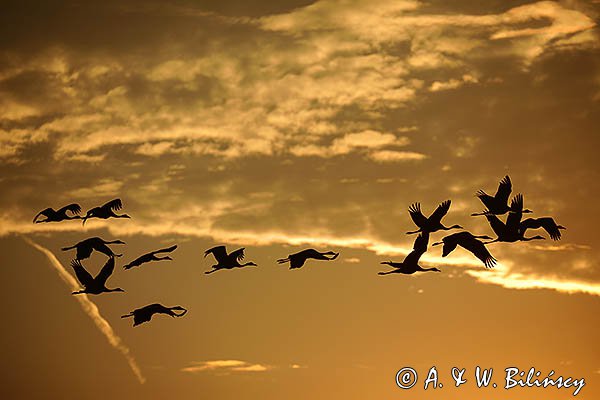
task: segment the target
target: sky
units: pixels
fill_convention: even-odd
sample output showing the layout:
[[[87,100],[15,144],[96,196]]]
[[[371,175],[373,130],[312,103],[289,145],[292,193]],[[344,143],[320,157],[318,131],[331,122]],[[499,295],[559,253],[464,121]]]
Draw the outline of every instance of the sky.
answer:
[[[567,389],[496,389],[452,388],[448,372],[451,367],[493,367],[498,374],[511,365],[587,379],[579,398],[596,398],[600,393],[600,347],[597,340],[600,282],[599,216],[593,202],[599,196],[600,50],[598,1],[486,1],[342,0],[254,2],[226,1],[107,1],[94,3],[7,1],[0,16],[0,251],[4,325],[0,335],[5,360],[0,394],[9,398],[137,398],[291,399],[438,398],[568,398]],[[507,173],[534,217],[551,216],[565,228],[562,239],[489,245],[499,265],[487,271],[469,252],[459,249],[442,259],[440,247],[430,247],[420,265],[442,269],[442,273],[378,276],[381,261],[402,261],[414,241],[408,207],[418,201],[427,215],[446,199],[453,200],[444,224],[459,224],[474,234],[495,236],[485,218],[469,216],[484,207],[474,195],[480,188],[492,194]],[[127,242],[112,249],[123,254],[107,286],[125,288],[125,293],[72,297],[79,286],[69,265],[73,253],[59,250],[91,236]],[[119,197],[129,218],[33,224],[32,219],[41,210],[77,202],[85,210]],[[260,266],[205,275],[214,261],[202,252],[220,244],[246,248],[246,259]],[[120,315],[153,302],[187,307],[185,318],[158,317],[136,328]],[[334,262],[310,262],[293,272],[275,261],[308,247],[341,252]],[[141,254],[178,243],[173,259],[126,271],[120,267]],[[394,384],[395,373],[407,365],[419,370],[420,386],[404,392]],[[448,381],[445,389],[422,391],[423,374],[434,364]],[[83,264],[96,274],[106,260],[96,253]],[[440,241],[447,233],[435,232],[431,241]]]

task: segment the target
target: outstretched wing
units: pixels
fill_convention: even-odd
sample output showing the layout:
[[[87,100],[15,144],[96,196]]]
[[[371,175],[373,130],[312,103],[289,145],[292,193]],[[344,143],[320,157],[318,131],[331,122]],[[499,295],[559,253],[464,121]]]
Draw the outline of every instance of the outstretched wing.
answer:
[[[34,218],[33,221],[35,223],[39,216],[42,215],[49,217],[55,211],[51,208],[46,208],[38,213]]]
[[[177,249],[177,245],[173,245],[173,246],[166,248],[158,250],[153,251],[149,254],[156,254],[160,253],[171,252]]]
[[[113,257],[109,257],[109,259],[102,268],[100,272],[98,274],[95,279],[97,280],[101,283],[105,283],[112,274],[114,270],[115,264],[115,258]]]
[[[65,214],[66,216],[66,212],[69,211],[74,215],[79,215],[81,211],[81,207],[78,203],[73,203],[63,207],[56,212],[59,214]]]
[[[543,228],[550,235],[551,239],[556,240],[560,240],[561,235],[559,227],[551,217],[536,218],[538,219],[529,218],[521,222],[520,228],[524,234],[527,229],[534,229]]]
[[[498,201],[502,201],[505,205],[506,203],[507,205],[509,196],[512,190],[512,184],[509,176],[507,174],[500,182],[495,197]]]
[[[70,265],[74,270],[77,278],[82,285],[86,287],[91,284],[94,280],[94,279],[90,273],[85,269],[79,260],[72,260]]]
[[[443,202],[442,202],[431,215],[429,218],[430,221],[435,222],[441,222],[441,219],[446,215],[449,210],[451,204],[451,200],[447,200]]]
[[[486,268],[492,268],[496,265],[496,260],[489,252],[483,243],[476,238],[471,236],[469,237],[465,235],[461,237],[458,243],[460,246],[474,254],[477,258],[483,262]]]
[[[511,231],[515,231],[519,229],[519,225],[522,217],[523,203],[523,195],[519,193],[513,197],[510,207],[510,211],[506,221],[506,225],[507,229]]]
[[[224,246],[217,246],[212,248],[205,251],[204,256],[205,257],[210,254],[214,254],[213,255],[217,262],[222,263],[220,262],[224,262],[227,260],[227,256],[226,247]]]
[[[241,248],[232,252],[229,256],[236,259],[236,260],[240,261],[244,259],[244,252],[245,248]]]
[[[114,211],[120,210],[122,207],[122,202],[120,198],[118,198],[113,200],[112,200],[101,206],[101,208],[106,209],[110,209]]]
[[[409,208],[409,213],[412,219],[417,226],[421,228],[422,227],[427,223],[427,218],[422,214],[421,210],[420,203],[416,202],[418,203],[413,203]]]
[[[413,247],[413,251],[408,254],[404,260],[404,264],[410,264],[412,263],[417,264],[420,258],[427,250],[428,245],[429,241],[429,233],[425,232],[421,232],[415,240]]]
[[[492,214],[485,214],[486,217],[492,229],[498,237],[503,235],[506,229],[506,225],[496,216]]]

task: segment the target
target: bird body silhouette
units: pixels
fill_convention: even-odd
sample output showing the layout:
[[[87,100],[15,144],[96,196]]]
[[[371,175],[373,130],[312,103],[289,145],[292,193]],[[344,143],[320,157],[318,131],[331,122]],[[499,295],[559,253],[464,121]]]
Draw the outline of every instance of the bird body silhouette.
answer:
[[[542,240],[546,238],[538,235],[528,238],[524,237],[525,231],[520,227],[522,215],[523,203],[523,198],[522,194],[516,194],[511,201],[511,210],[504,224],[496,215],[488,214],[485,215],[498,238],[483,244],[487,244],[497,242],[514,242],[521,241]]]
[[[461,225],[454,225],[450,227],[446,227],[441,223],[441,219],[446,215],[449,210],[451,203],[449,199],[440,204],[432,214],[428,218],[423,215],[421,211],[420,203],[414,203],[409,208],[409,213],[412,219],[419,229],[415,231],[407,232],[407,234],[413,234],[421,232],[431,233],[440,230],[462,229]]]
[[[73,203],[56,210],[52,208],[47,208],[39,212],[33,219],[33,223],[38,223],[59,222],[64,220],[81,219],[83,218],[78,215],[81,211],[80,205],[76,203]],[[47,219],[39,220],[37,219],[41,216],[45,216]],[[68,216],[67,212],[69,212],[73,215]]]
[[[549,217],[543,217],[539,218],[529,218],[521,222],[520,223],[519,228],[523,236],[527,229],[536,229],[541,228],[545,229],[552,239],[556,241],[561,239],[561,235],[560,230],[567,229],[563,226],[557,225],[553,218]]]
[[[134,321],[133,325],[134,327],[143,323],[150,321],[154,314],[164,314],[169,315],[172,317],[181,317],[186,314],[188,310],[180,306],[167,307],[157,303],[154,303],[134,310],[128,314],[120,316],[123,318],[133,317]],[[173,310],[179,310],[184,312],[178,314]]]
[[[106,288],[106,282],[113,272],[114,271],[115,261],[114,257],[110,257],[95,278],[83,267],[80,260],[73,260],[71,263],[77,278],[84,287],[82,290],[73,292],[71,294],[93,294],[95,295],[108,292],[124,292],[124,290],[120,288],[110,289]]]
[[[96,218],[107,219],[112,217],[115,218],[132,218],[126,214],[118,215],[114,212],[122,209],[122,203],[121,199],[117,198],[117,199],[112,200],[101,206],[93,208],[87,211],[82,223],[83,225],[90,218]]]
[[[433,243],[432,246],[443,244],[443,248],[442,257],[445,257],[453,251],[458,246],[462,247],[470,252],[483,262],[486,268],[493,268],[497,261],[489,252],[483,243],[479,239],[493,239],[486,235],[477,236],[465,231],[452,234],[447,236],[442,239],[442,242]]]
[[[205,251],[204,256],[205,257],[210,254],[212,254],[217,262],[217,264],[213,265],[211,271],[205,271],[205,274],[209,274],[217,271],[223,269],[228,269],[239,268],[247,266],[258,266],[253,262],[248,262],[244,264],[240,264],[240,261],[244,259],[244,252],[245,248],[241,248],[234,251],[228,254],[225,246],[217,246],[212,248]]]
[[[311,249],[306,249],[294,254],[290,254],[287,258],[283,259],[279,259],[276,261],[280,264],[290,262],[290,269],[295,269],[300,268],[303,266],[307,259],[326,260],[335,260],[340,254],[332,251],[320,252],[314,249],[310,248]]]
[[[98,237],[93,237],[84,240],[72,246],[68,247],[64,247],[60,250],[65,251],[72,249],[76,249],[76,260],[82,260],[88,258],[91,254],[93,250],[98,251],[110,257],[119,257],[123,254],[115,254],[108,246],[108,244],[124,244],[126,243],[120,240],[106,241]]]
[[[177,247],[176,245],[170,247],[162,249],[147,253],[137,258],[126,265],[122,267],[127,270],[141,265],[148,262],[155,261],[168,260],[172,260],[170,256],[158,257],[157,254],[170,252],[174,251]]]
[[[402,262],[395,262],[389,261],[381,262],[381,264],[386,264],[396,269],[385,272],[379,272],[378,275],[385,275],[394,273],[413,274],[416,272],[424,272],[429,271],[442,272],[437,268],[423,268],[418,264],[420,258],[427,250],[429,239],[429,233],[422,231],[416,239],[413,246],[413,250],[408,254]]]

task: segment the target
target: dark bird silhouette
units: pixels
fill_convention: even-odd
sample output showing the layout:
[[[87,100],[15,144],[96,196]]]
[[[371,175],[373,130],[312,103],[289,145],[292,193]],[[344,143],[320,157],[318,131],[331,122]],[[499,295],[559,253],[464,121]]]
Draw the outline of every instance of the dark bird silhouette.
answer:
[[[553,218],[549,217],[542,217],[540,218],[529,218],[525,220],[520,223],[520,231],[524,236],[526,229],[536,229],[541,228],[545,229],[550,236],[554,241],[560,240],[561,236],[560,229],[567,229],[563,226],[557,225]]]
[[[121,199],[117,198],[108,202],[100,207],[95,207],[87,211],[85,217],[83,217],[83,224],[85,224],[86,220],[90,218],[97,218],[106,219],[111,217],[116,218],[132,218],[126,214],[118,215],[114,212],[122,209],[122,203]]]
[[[76,255],[76,260],[82,260],[88,258],[91,254],[93,250],[98,251],[108,256],[113,257],[119,257],[123,254],[116,254],[106,245],[111,244],[124,244],[126,243],[120,240],[106,241],[98,237],[93,237],[84,240],[72,246],[68,247],[64,247],[60,250],[65,251],[75,248],[77,252]]]
[[[462,247],[470,252],[483,262],[486,268],[493,268],[497,261],[489,252],[483,243],[479,239],[493,239],[486,235],[477,236],[473,235],[469,232],[463,231],[465,232],[460,232],[449,235],[443,238],[441,242],[433,243],[432,246],[443,244],[443,248],[442,257],[446,257],[449,254],[457,247],[457,245]]]
[[[485,214],[486,217],[497,237],[496,239],[483,243],[485,244],[497,242],[509,242],[539,240],[546,239],[539,235],[528,238],[524,237],[525,230],[521,229],[520,225],[522,216],[523,202],[523,198],[522,194],[518,194],[511,200],[511,209],[506,220],[506,224],[501,221],[498,217],[492,214]]]
[[[258,266],[253,262],[248,262],[244,264],[240,264],[240,261],[244,259],[244,252],[245,248],[241,248],[227,254],[225,246],[217,246],[205,251],[204,256],[205,257],[210,254],[212,254],[217,262],[218,263],[212,266],[213,269],[204,273],[209,274],[222,269],[227,269],[240,268],[246,266]]]
[[[287,258],[283,259],[279,259],[276,261],[280,264],[290,262],[290,269],[302,268],[307,259],[326,260],[335,260],[340,254],[332,251],[320,252],[316,250],[311,248],[312,249],[306,249],[294,254],[290,254]],[[331,256],[333,257],[326,257]]]
[[[72,294],[93,294],[95,295],[108,292],[124,292],[124,290],[120,288],[110,289],[106,288],[106,282],[113,272],[114,271],[115,261],[114,257],[110,257],[101,270],[95,278],[83,267],[80,260],[72,260],[71,264],[80,283],[84,286],[83,290],[72,292]]]
[[[79,204],[73,203],[56,210],[52,208],[47,208],[41,211],[34,217],[33,222],[36,223],[59,222],[64,220],[81,219],[82,217],[78,215],[81,211],[81,208]],[[41,216],[45,216],[46,218],[42,220],[37,220]],[[73,215],[68,216],[67,212],[69,212]]]
[[[502,215],[510,211],[511,209],[508,204],[509,197],[512,190],[512,184],[509,176],[507,174],[500,182],[496,194],[492,197],[482,190],[477,191],[476,195],[482,202],[485,206],[486,210],[480,213],[473,213],[472,216],[477,216],[489,214],[498,215]],[[526,209],[521,211],[524,213],[530,213],[533,211]]]
[[[168,260],[172,260],[172,258],[168,256],[160,257],[155,256],[161,253],[165,253],[174,251],[178,247],[175,245],[170,247],[162,249],[147,253],[137,258],[126,265],[122,267],[127,270],[128,269],[139,266],[145,263],[153,261]]]
[[[451,200],[446,200],[440,204],[432,214],[427,218],[421,213],[420,203],[414,203],[409,208],[409,213],[412,219],[419,229],[415,231],[407,232],[407,234],[412,234],[422,232],[431,233],[440,230],[463,229],[460,225],[454,225],[450,227],[446,227],[441,223],[441,219],[447,214],[451,204]]]
[[[186,314],[188,310],[180,306],[167,307],[157,303],[155,303],[140,308],[133,311],[128,314],[120,316],[123,318],[134,317],[134,327],[143,323],[150,321],[154,314],[164,314],[169,315],[172,317],[181,317]],[[179,310],[184,312],[178,314],[173,310]]]
[[[419,271],[423,272],[428,271],[442,272],[437,268],[423,268],[418,265],[420,257],[426,252],[429,240],[429,233],[422,231],[416,239],[413,246],[413,250],[406,256],[403,262],[395,262],[389,261],[381,262],[381,264],[385,264],[395,268],[396,269],[385,272],[379,272],[378,275],[385,275],[394,273],[411,274]]]

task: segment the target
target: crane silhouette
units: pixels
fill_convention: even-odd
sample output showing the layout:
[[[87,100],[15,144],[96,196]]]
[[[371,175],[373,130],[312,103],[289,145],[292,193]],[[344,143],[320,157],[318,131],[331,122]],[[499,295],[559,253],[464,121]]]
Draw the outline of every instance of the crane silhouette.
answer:
[[[47,208],[39,212],[33,219],[33,223],[38,223],[59,222],[64,220],[81,219],[82,217],[78,215],[81,211],[80,205],[76,203],[73,203],[56,210],[52,208]],[[45,216],[46,218],[42,220],[37,220],[41,216]],[[66,212],[69,212],[73,215],[69,216]]]
[[[553,218],[549,217],[543,217],[539,218],[529,218],[525,220],[520,223],[519,228],[523,235],[527,229],[534,229],[543,228],[550,235],[551,239],[556,241],[561,239],[561,235],[560,230],[567,229],[563,226],[557,225]]]
[[[64,247],[60,250],[65,251],[73,249],[76,249],[76,260],[82,260],[88,258],[91,254],[93,250],[98,251],[110,257],[119,257],[123,254],[115,254],[108,246],[108,244],[124,244],[126,243],[120,240],[106,241],[99,237],[93,237],[84,240],[72,246]]]
[[[110,257],[95,278],[83,267],[80,260],[72,260],[71,263],[77,278],[84,288],[79,291],[72,292],[73,295],[80,294],[92,294],[96,295],[109,292],[124,292],[124,290],[120,288],[110,289],[106,288],[106,282],[113,272],[115,264],[115,257]]]
[[[470,216],[477,216],[489,214],[498,215],[502,215],[511,211],[511,209],[508,204],[509,197],[512,190],[512,184],[509,176],[507,174],[499,183],[495,196],[491,196],[482,190],[477,191],[476,195],[482,202],[486,208],[486,210],[480,213],[474,213]],[[524,213],[530,213],[533,211],[526,209],[521,211]]]
[[[150,321],[154,314],[164,314],[169,315],[172,317],[181,317],[186,314],[188,310],[180,306],[167,307],[157,303],[155,303],[133,310],[128,314],[120,316],[123,318],[133,317],[134,321],[133,325],[134,327],[143,323]],[[178,314],[173,310],[184,311]]]
[[[469,232],[463,231],[465,232],[460,232],[449,235],[443,238],[441,242],[433,243],[432,246],[443,244],[443,248],[442,257],[445,257],[453,251],[458,246],[462,247],[470,252],[483,262],[486,268],[493,268],[497,261],[489,252],[482,241],[477,239],[493,239],[486,235],[475,236]]]
[[[437,268],[423,268],[418,265],[420,257],[426,252],[429,240],[429,233],[422,231],[416,239],[413,246],[413,250],[408,254],[402,262],[395,262],[389,261],[381,262],[381,264],[386,264],[396,269],[385,272],[379,272],[378,275],[385,275],[394,273],[413,274],[416,272],[424,272],[429,271],[442,272]]]
[[[506,220],[505,224],[496,216],[492,214],[485,214],[492,229],[498,237],[490,242],[483,242],[486,244],[497,242],[514,242],[521,241],[542,240],[546,238],[538,235],[528,238],[524,237],[525,230],[521,229],[520,225],[522,216],[523,202],[523,198],[522,194],[518,194],[511,200],[511,209]]]
[[[205,274],[209,274],[217,271],[223,269],[228,269],[239,268],[247,266],[258,266],[253,262],[248,262],[244,264],[240,264],[240,261],[244,259],[244,252],[245,248],[241,248],[234,251],[228,254],[225,246],[217,246],[212,248],[205,251],[204,256],[205,257],[210,254],[212,254],[217,262],[217,264],[213,265],[211,271],[205,271]]]
[[[310,248],[311,249],[306,249],[294,254],[290,254],[287,258],[277,260],[277,263],[282,264],[290,261],[290,269],[302,268],[307,259],[326,260],[335,260],[340,254],[332,251],[320,252],[314,249]]]
[[[451,203],[449,199],[440,204],[432,214],[428,218],[423,215],[421,211],[420,203],[414,203],[409,208],[409,213],[413,221],[419,228],[419,230],[407,232],[407,234],[413,234],[421,232],[431,233],[440,230],[463,229],[460,225],[454,225],[450,227],[446,227],[441,223],[441,219],[446,215],[449,210]]]
[[[82,224],[85,224],[86,220],[90,218],[96,218],[107,219],[112,217],[115,218],[132,218],[126,214],[118,215],[114,212],[122,209],[122,203],[121,199],[117,198],[117,199],[112,200],[101,206],[93,208],[87,211],[85,217],[82,218],[83,220]]]
[[[126,265],[123,266],[124,269],[130,269],[152,261],[171,260],[173,259],[170,256],[158,257],[157,254],[164,253],[169,253],[173,251],[178,247],[175,245],[170,247],[150,252],[143,255],[137,258]]]

